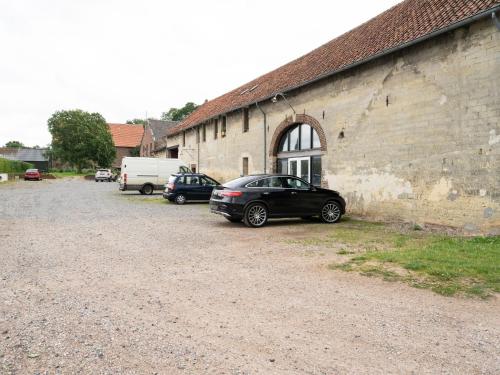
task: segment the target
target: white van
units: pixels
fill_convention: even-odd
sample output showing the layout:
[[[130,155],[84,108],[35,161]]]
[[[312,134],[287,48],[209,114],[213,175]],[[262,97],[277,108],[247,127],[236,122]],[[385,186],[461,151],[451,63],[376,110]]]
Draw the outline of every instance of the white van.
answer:
[[[124,191],[129,190],[137,190],[142,194],[152,194],[154,190],[164,190],[164,186],[172,174],[179,173],[190,173],[189,168],[180,159],[156,158],[134,157],[125,157],[122,159],[120,179],[120,190]]]

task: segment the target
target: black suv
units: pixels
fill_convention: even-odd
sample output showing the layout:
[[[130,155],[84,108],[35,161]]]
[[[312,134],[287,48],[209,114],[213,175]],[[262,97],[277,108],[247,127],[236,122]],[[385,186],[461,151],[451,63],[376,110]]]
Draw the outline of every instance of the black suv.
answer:
[[[313,186],[298,177],[289,175],[255,175],[238,178],[214,189],[210,201],[210,211],[221,215],[231,222],[237,222],[243,220],[246,225],[252,227],[261,227],[267,222],[268,218],[276,218],[295,217],[310,218],[318,215],[322,221],[328,223],[337,223],[345,212],[345,201],[338,192]]]
[[[210,198],[214,187],[219,184],[218,182],[206,175],[197,173],[178,173],[170,176],[163,195],[164,198],[169,200],[178,204],[183,204],[187,201],[208,201]]]

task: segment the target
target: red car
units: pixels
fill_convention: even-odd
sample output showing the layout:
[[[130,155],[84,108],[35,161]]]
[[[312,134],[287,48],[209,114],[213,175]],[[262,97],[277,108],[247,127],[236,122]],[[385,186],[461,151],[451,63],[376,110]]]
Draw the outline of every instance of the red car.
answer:
[[[42,178],[41,174],[38,169],[27,169],[24,176],[24,180],[35,180],[39,181],[43,179]]]

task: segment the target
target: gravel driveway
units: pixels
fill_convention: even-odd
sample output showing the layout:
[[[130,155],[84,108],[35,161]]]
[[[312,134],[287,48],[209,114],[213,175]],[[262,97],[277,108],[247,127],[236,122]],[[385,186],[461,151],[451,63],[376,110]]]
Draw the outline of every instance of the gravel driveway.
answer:
[[[497,297],[486,301],[443,297],[405,285],[327,269],[326,265],[339,256],[333,251],[317,251],[290,244],[287,240],[301,237],[312,231],[328,233],[334,226],[292,220],[275,222],[262,229],[249,229],[208,213],[207,204],[172,205],[157,196],[146,197],[133,193],[119,193],[115,183],[97,183],[74,179],[21,183],[0,186],[0,374],[156,374],[374,374],[403,373],[500,374],[500,304]]]

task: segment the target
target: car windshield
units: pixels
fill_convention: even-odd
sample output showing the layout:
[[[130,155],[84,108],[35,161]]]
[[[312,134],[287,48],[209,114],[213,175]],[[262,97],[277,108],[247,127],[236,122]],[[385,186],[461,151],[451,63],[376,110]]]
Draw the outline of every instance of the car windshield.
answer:
[[[255,176],[244,176],[228,182],[222,185],[225,187],[232,189],[242,186],[246,185],[249,181],[250,182],[256,178]]]
[[[38,170],[36,169],[29,169],[25,172],[38,172]]]
[[[175,181],[178,176],[174,175],[171,175],[169,178],[168,183],[175,183]]]
[[[109,172],[109,170],[105,169],[99,169],[98,172]]]

